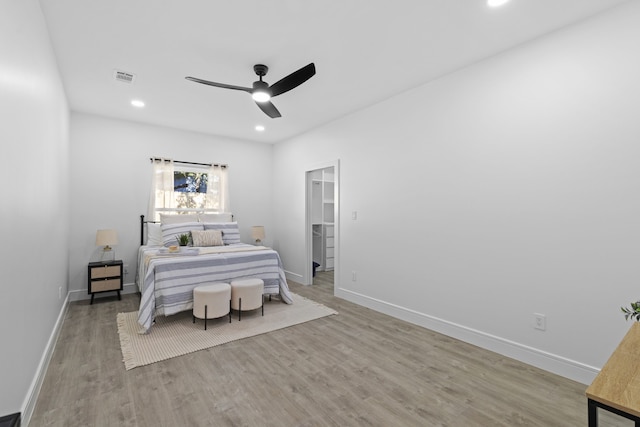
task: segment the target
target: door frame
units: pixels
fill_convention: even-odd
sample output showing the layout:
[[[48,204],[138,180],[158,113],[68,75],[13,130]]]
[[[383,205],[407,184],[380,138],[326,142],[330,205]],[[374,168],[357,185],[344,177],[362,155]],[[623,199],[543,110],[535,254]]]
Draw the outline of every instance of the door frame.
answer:
[[[305,201],[306,205],[305,210],[305,241],[306,251],[304,275],[303,281],[305,285],[313,285],[313,280],[312,272],[313,252],[312,229],[312,183],[311,172],[318,170],[333,167],[334,171],[334,295],[339,283],[340,249],[340,170],[340,162],[337,158],[336,160],[324,162],[312,165],[305,169]]]

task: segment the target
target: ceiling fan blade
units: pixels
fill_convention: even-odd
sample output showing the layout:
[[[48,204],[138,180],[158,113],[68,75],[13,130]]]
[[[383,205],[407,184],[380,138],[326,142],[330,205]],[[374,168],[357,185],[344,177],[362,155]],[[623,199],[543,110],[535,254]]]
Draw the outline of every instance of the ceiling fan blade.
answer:
[[[279,95],[288,91],[298,86],[306,81],[313,76],[316,72],[314,63],[311,63],[306,66],[292,73],[278,81],[272,85],[270,87],[272,91],[272,97]]]
[[[208,81],[193,77],[185,77],[186,79],[194,82],[212,86],[217,87],[230,89],[244,91],[250,93],[252,93],[253,89],[251,88],[244,87],[226,84]]]
[[[266,114],[270,117],[273,118],[277,118],[282,117],[280,113],[274,105],[274,104],[269,101],[265,102],[256,102],[256,105]]]

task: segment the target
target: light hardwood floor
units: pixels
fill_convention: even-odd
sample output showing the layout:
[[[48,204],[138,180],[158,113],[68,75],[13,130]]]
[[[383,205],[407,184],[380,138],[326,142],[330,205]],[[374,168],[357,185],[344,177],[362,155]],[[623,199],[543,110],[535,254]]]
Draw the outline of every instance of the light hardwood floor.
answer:
[[[586,386],[450,338],[333,297],[331,273],[318,273],[313,287],[289,283],[292,291],[334,308],[340,314],[255,337],[249,338],[125,372],[120,350],[116,322],[116,313],[136,310],[139,300],[137,295],[125,295],[120,302],[114,297],[97,298],[92,306],[83,301],[71,304],[33,415],[30,426],[327,426],[586,426]],[[601,426],[631,426],[628,422],[613,416],[602,416]]]

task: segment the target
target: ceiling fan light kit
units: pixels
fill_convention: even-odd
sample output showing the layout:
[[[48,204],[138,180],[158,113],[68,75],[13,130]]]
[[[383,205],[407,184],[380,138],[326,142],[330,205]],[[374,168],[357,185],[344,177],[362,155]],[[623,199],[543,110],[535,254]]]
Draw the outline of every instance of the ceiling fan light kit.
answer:
[[[281,117],[280,113],[269,99],[282,94],[298,86],[306,81],[314,75],[316,71],[314,63],[311,63],[288,75],[270,86],[261,79],[268,73],[268,66],[261,64],[254,65],[254,72],[259,76],[259,80],[254,82],[252,88],[238,86],[208,81],[193,77],[187,76],[186,79],[194,82],[222,88],[244,91],[250,93],[259,108],[271,118]]]
[[[255,101],[261,103],[269,101],[271,99],[271,95],[266,91],[263,90],[253,91],[252,97]]]
[[[252,98],[257,102],[268,102],[271,98],[271,91],[267,83],[261,80],[253,83],[253,87]]]

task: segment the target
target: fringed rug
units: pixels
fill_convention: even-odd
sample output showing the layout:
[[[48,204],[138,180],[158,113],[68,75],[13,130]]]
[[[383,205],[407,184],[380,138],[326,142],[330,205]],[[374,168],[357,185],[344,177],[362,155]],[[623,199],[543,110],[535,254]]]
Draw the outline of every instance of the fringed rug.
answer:
[[[167,317],[159,316],[147,334],[139,334],[141,329],[137,322],[137,312],[120,313],[116,316],[124,364],[127,370],[161,361],[237,340],[273,331],[338,313],[332,309],[293,293],[294,304],[285,304],[276,300],[269,302],[265,300],[264,317],[259,310],[242,313],[242,320],[238,321],[237,312],[233,312],[231,324],[226,317],[207,321],[207,331],[204,330],[204,321],[199,318],[193,324],[191,310]]]

